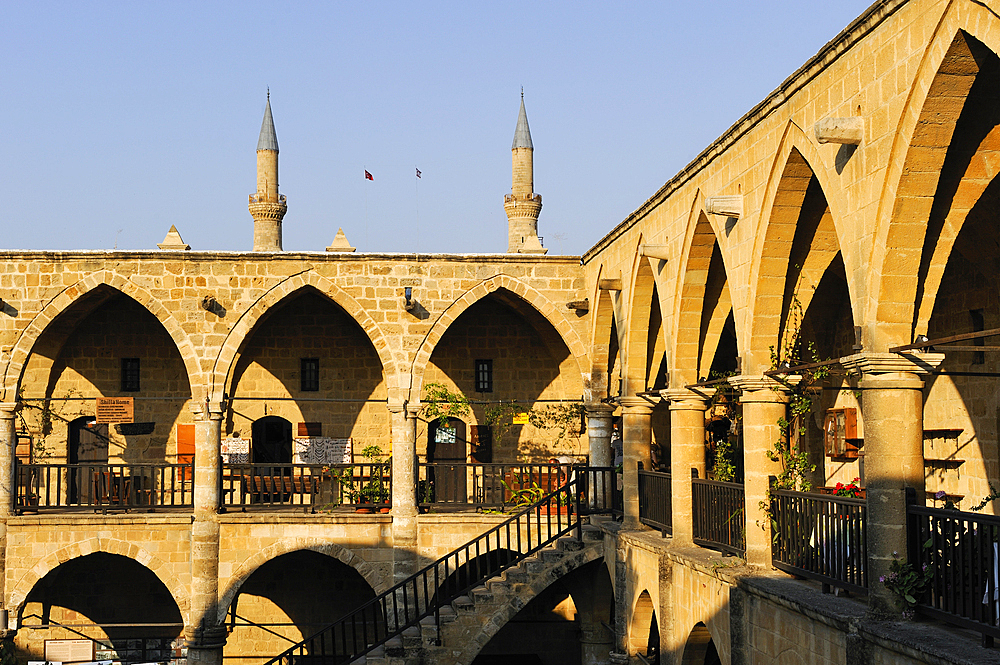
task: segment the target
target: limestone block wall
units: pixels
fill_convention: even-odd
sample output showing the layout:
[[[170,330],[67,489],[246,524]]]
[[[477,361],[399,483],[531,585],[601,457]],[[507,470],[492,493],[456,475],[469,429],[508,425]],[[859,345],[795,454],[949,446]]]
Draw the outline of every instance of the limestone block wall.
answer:
[[[188,591],[190,583],[190,515],[105,515],[24,516],[11,518],[8,523],[4,578],[5,599],[4,606],[13,609],[21,606],[37,583],[62,563],[97,552],[121,555],[134,560],[151,571],[166,587],[185,619],[188,607]]]

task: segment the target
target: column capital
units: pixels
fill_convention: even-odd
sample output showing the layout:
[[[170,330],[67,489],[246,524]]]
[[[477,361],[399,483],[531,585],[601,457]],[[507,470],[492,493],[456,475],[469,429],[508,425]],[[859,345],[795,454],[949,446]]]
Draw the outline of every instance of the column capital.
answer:
[[[20,402],[0,402],[0,419],[12,419],[20,405]]]
[[[654,406],[650,401],[644,398],[636,396],[619,397],[619,403],[624,410],[636,415],[650,415]]]
[[[585,413],[589,416],[598,417],[604,416],[609,418],[616,409],[615,405],[603,403],[591,403],[589,404],[584,404]]]
[[[669,410],[697,410],[704,411],[708,409],[712,398],[717,390],[713,387],[701,388],[696,391],[686,388],[667,389],[659,391],[661,398],[669,402]]]
[[[196,421],[200,421],[208,419],[213,420],[221,420],[223,417],[224,409],[222,401],[213,402],[203,401],[192,401],[189,407],[193,416]]]
[[[863,374],[897,374],[901,373],[918,374],[928,374],[934,371],[945,359],[945,353],[861,353],[841,358],[840,363],[845,369]]]
[[[740,375],[728,378],[728,382],[736,388],[742,391],[740,402],[754,402],[783,403],[788,402],[789,386],[797,385],[803,378],[798,375],[786,375],[782,381],[766,376]]]

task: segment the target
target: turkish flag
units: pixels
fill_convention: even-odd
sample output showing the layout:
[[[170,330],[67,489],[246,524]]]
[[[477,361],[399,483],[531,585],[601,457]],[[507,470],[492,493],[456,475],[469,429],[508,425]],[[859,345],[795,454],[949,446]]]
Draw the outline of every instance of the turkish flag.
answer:
[[[368,181],[369,180],[373,181],[374,179],[371,173],[366,170],[365,171],[365,177]]]

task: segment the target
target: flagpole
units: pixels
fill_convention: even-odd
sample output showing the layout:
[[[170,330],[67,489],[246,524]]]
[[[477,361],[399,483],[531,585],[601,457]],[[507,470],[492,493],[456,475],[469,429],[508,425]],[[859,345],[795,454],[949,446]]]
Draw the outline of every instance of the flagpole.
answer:
[[[415,202],[416,224],[416,238],[414,247],[415,253],[419,253],[419,241],[420,237],[419,224],[419,198],[418,194],[419,190],[418,184],[420,179],[419,174],[415,179]],[[419,171],[415,166],[415,170],[419,173]]]
[[[365,192],[365,210],[366,214],[365,219],[365,251],[370,251],[370,246],[368,236],[368,197],[367,176],[368,172],[365,166],[364,170],[366,175]]]

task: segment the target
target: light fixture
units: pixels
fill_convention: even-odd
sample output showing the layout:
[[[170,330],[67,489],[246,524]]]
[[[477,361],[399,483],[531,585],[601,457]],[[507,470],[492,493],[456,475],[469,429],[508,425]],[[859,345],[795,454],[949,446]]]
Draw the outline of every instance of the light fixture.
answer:
[[[412,287],[406,286],[404,289],[404,307],[407,311],[411,311],[415,308],[415,303],[412,299]]]

